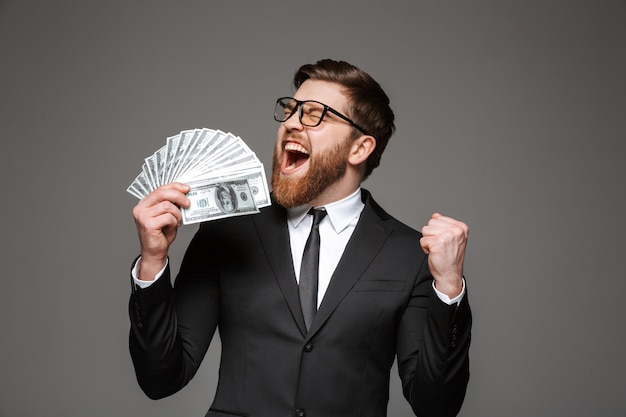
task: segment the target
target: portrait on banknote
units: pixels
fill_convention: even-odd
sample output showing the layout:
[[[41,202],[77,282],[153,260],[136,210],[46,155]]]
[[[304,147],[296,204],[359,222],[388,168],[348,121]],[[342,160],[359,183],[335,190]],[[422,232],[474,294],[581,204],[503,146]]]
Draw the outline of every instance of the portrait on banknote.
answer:
[[[237,199],[234,194],[234,190],[225,184],[220,184],[217,189],[216,194],[216,203],[219,209],[224,213],[232,213],[237,209],[236,204]],[[247,198],[245,194],[241,195],[245,199]]]

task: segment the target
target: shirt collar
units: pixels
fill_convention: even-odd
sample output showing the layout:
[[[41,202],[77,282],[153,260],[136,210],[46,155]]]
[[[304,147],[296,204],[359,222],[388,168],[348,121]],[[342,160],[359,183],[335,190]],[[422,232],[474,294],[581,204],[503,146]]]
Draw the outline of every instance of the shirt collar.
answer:
[[[361,199],[361,190],[359,187],[354,193],[349,196],[335,202],[328,204],[322,207],[327,211],[327,215],[336,233],[343,231],[355,218],[359,216],[364,207],[364,204]],[[293,208],[287,209],[287,218],[292,227],[297,228],[305,217],[312,206],[306,204]]]

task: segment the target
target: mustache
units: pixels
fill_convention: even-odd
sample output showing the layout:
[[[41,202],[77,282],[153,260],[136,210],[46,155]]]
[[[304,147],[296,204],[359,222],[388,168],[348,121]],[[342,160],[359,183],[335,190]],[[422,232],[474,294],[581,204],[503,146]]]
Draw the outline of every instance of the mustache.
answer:
[[[297,142],[308,148],[310,148],[310,143],[306,135],[302,134],[286,134],[281,137],[279,142],[281,146],[281,149],[284,149],[286,143],[293,141],[293,142]]]

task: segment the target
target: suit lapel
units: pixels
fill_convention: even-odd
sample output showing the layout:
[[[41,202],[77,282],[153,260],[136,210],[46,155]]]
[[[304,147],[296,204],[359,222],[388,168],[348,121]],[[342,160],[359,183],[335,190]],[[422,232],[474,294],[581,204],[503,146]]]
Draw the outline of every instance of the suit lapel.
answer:
[[[264,252],[294,319],[303,335],[306,334],[306,330],[299,299],[298,287],[293,266],[288,228],[286,220],[286,210],[273,201],[272,206],[262,210],[260,214],[253,217]]]
[[[389,216],[373,199],[368,191],[362,189],[362,196],[365,206],[352,236],[349,241],[332,278],[323,300],[307,335],[299,299],[298,288],[293,267],[287,222],[285,209],[274,202],[272,206],[262,210],[260,214],[253,217],[264,252],[294,319],[303,335],[309,337],[314,334],[329,317],[364,272],[385,243],[392,231],[392,227],[386,220]]]
[[[313,334],[325,322],[368,267],[371,262],[387,240],[392,230],[390,223],[383,221],[390,217],[372,198],[367,190],[361,190],[365,204],[358,223],[347,245],[339,263],[332,277],[319,309],[314,319],[309,335]]]

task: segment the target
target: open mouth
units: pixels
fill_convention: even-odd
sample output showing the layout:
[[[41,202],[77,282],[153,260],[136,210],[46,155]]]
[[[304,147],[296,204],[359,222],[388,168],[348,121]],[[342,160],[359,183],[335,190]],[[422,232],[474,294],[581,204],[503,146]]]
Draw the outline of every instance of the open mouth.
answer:
[[[300,144],[293,142],[288,142],[284,148],[283,173],[287,174],[291,173],[295,171],[304,165],[308,160],[310,156],[309,151]]]

